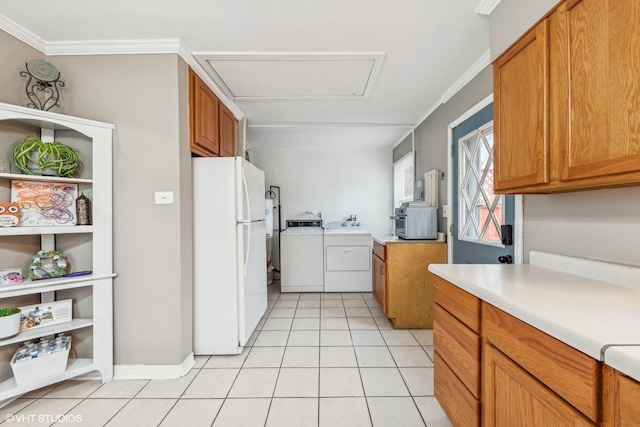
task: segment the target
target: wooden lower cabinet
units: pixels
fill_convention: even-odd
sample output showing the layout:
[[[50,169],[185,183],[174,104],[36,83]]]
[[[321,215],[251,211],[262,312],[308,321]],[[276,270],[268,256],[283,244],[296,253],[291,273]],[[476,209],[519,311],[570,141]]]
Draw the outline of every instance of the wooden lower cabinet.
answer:
[[[437,351],[434,352],[434,394],[437,399],[454,426],[475,427],[480,426],[480,421],[481,409],[480,400],[476,399],[460,380],[456,374],[447,364]]]
[[[374,294],[386,317],[389,318],[395,328],[433,328],[433,287],[434,275],[428,271],[428,266],[433,263],[446,263],[447,243],[437,242],[388,242],[384,245],[374,241],[374,261],[373,284]]]
[[[433,332],[434,352],[434,393],[444,410],[455,426],[479,426],[481,419],[480,403],[481,391],[481,338],[480,334],[481,300],[440,278],[435,277],[435,298]]]
[[[454,426],[497,426],[501,427],[524,426],[598,426],[603,420],[603,392],[602,363],[446,281],[436,276],[435,280],[434,355],[434,394]],[[605,410],[604,419],[623,419],[613,412],[626,413],[627,419],[635,421],[628,424],[602,424],[607,426],[640,425],[640,385],[631,383],[628,378],[621,378],[614,394],[613,379],[605,383],[604,395],[615,409]],[[617,399],[607,397],[615,394]]]
[[[601,381],[602,366],[600,362],[501,310],[485,302],[483,302],[483,335],[487,346],[491,345],[497,348],[539,381],[595,423],[600,421]],[[485,391],[482,396],[490,395],[491,391]]]
[[[385,263],[384,259],[380,258],[378,255],[374,254],[373,257],[373,290],[374,296],[376,300],[380,306],[386,317],[387,312],[386,295],[386,286]]]
[[[483,401],[483,425],[499,427],[528,426],[560,427],[567,426],[596,426],[592,422],[522,368],[491,345],[486,345],[484,352],[484,368],[483,382],[484,386]]]
[[[640,383],[622,374],[616,370],[608,366],[604,366],[603,371],[603,421],[602,425],[605,427],[635,427],[640,426]]]

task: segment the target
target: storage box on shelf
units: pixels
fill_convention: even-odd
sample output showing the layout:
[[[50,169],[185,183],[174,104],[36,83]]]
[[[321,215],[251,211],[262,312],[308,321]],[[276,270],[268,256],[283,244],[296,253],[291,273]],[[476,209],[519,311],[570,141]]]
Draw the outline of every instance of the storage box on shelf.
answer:
[[[11,360],[11,367],[17,384],[22,385],[41,380],[52,375],[61,374],[66,371],[72,341],[70,336],[64,348],[46,355],[39,354],[36,358],[30,355],[24,360],[19,360],[21,353],[17,350]]]
[[[26,278],[32,256],[42,249],[48,251],[56,250],[64,252],[71,266],[71,271],[90,270],[92,274],[83,276],[36,280],[26,279],[20,283],[0,286],[0,305],[9,304],[26,305],[68,299],[73,300],[73,321],[22,331],[16,336],[0,342],[0,359],[6,362],[0,369],[0,401],[60,381],[98,370],[103,381],[110,381],[113,375],[112,284],[114,276],[112,258],[112,135],[114,125],[0,103],[0,201],[9,201],[11,197],[11,184],[13,180],[77,184],[79,190],[92,201],[92,225],[20,226],[0,228],[0,269],[21,267]],[[19,138],[33,134],[46,141],[59,141],[74,148],[82,163],[82,169],[77,177],[68,178],[25,175],[12,167],[12,145]],[[60,333],[73,336],[74,350],[63,371],[44,367],[37,377],[17,382],[8,366],[12,355],[23,342]]]

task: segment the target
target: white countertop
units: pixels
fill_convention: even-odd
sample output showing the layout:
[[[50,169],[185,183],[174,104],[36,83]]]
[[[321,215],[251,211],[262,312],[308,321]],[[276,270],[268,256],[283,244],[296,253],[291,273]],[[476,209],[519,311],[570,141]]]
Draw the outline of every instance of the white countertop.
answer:
[[[373,236],[373,240],[378,243],[384,245],[387,243],[442,243],[446,241],[444,233],[438,233],[438,239],[428,239],[430,240],[424,239],[415,240],[409,239],[403,239],[396,236],[387,235],[383,236]]]
[[[608,365],[630,377],[634,378],[636,381],[640,381],[640,345],[635,346],[613,346],[606,349],[605,354],[604,362]]]
[[[594,261],[564,263],[561,257],[559,261],[546,266],[529,264],[511,265],[430,264],[429,270],[448,281],[491,304],[598,360],[602,360],[601,350],[608,345],[623,344],[640,344],[640,288],[622,286],[615,282],[632,281],[631,286],[640,285],[636,275],[640,269],[626,266],[612,265],[612,271],[603,271],[602,262]],[[566,267],[572,274],[555,269]],[[594,279],[593,276],[606,277],[607,281]],[[591,275],[585,278],[578,274]],[[535,257],[531,255],[532,263]]]

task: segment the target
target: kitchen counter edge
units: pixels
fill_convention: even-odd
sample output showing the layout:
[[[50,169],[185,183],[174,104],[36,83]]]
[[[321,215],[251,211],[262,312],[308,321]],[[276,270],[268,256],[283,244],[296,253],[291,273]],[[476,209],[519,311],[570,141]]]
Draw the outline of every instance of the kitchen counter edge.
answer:
[[[444,233],[438,233],[438,239],[422,239],[416,240],[408,239],[403,239],[396,236],[389,235],[379,236],[374,235],[373,238],[374,242],[376,242],[382,245],[386,245],[388,243],[446,243],[446,237]]]
[[[559,340],[639,381],[640,377],[640,331],[628,326],[640,323],[640,314],[633,313],[633,306],[640,303],[640,290],[527,264],[507,265],[431,264],[428,270],[449,282]]]

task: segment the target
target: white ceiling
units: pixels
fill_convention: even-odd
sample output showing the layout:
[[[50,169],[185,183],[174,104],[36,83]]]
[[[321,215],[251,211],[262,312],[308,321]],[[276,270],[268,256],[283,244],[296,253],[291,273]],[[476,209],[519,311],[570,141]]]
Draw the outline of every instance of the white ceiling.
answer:
[[[216,91],[237,115],[247,117],[247,140],[251,146],[318,146],[323,147],[392,146],[488,63],[489,37],[488,17],[475,11],[480,7],[488,14],[499,0],[162,0],[112,0],[105,2],[66,0],[53,4],[48,0],[30,0],[27,7],[23,0],[1,0],[0,5],[0,27],[43,50],[48,55],[89,52],[106,53],[144,51],[144,45],[180,46],[176,50],[210,82],[217,84]]]

